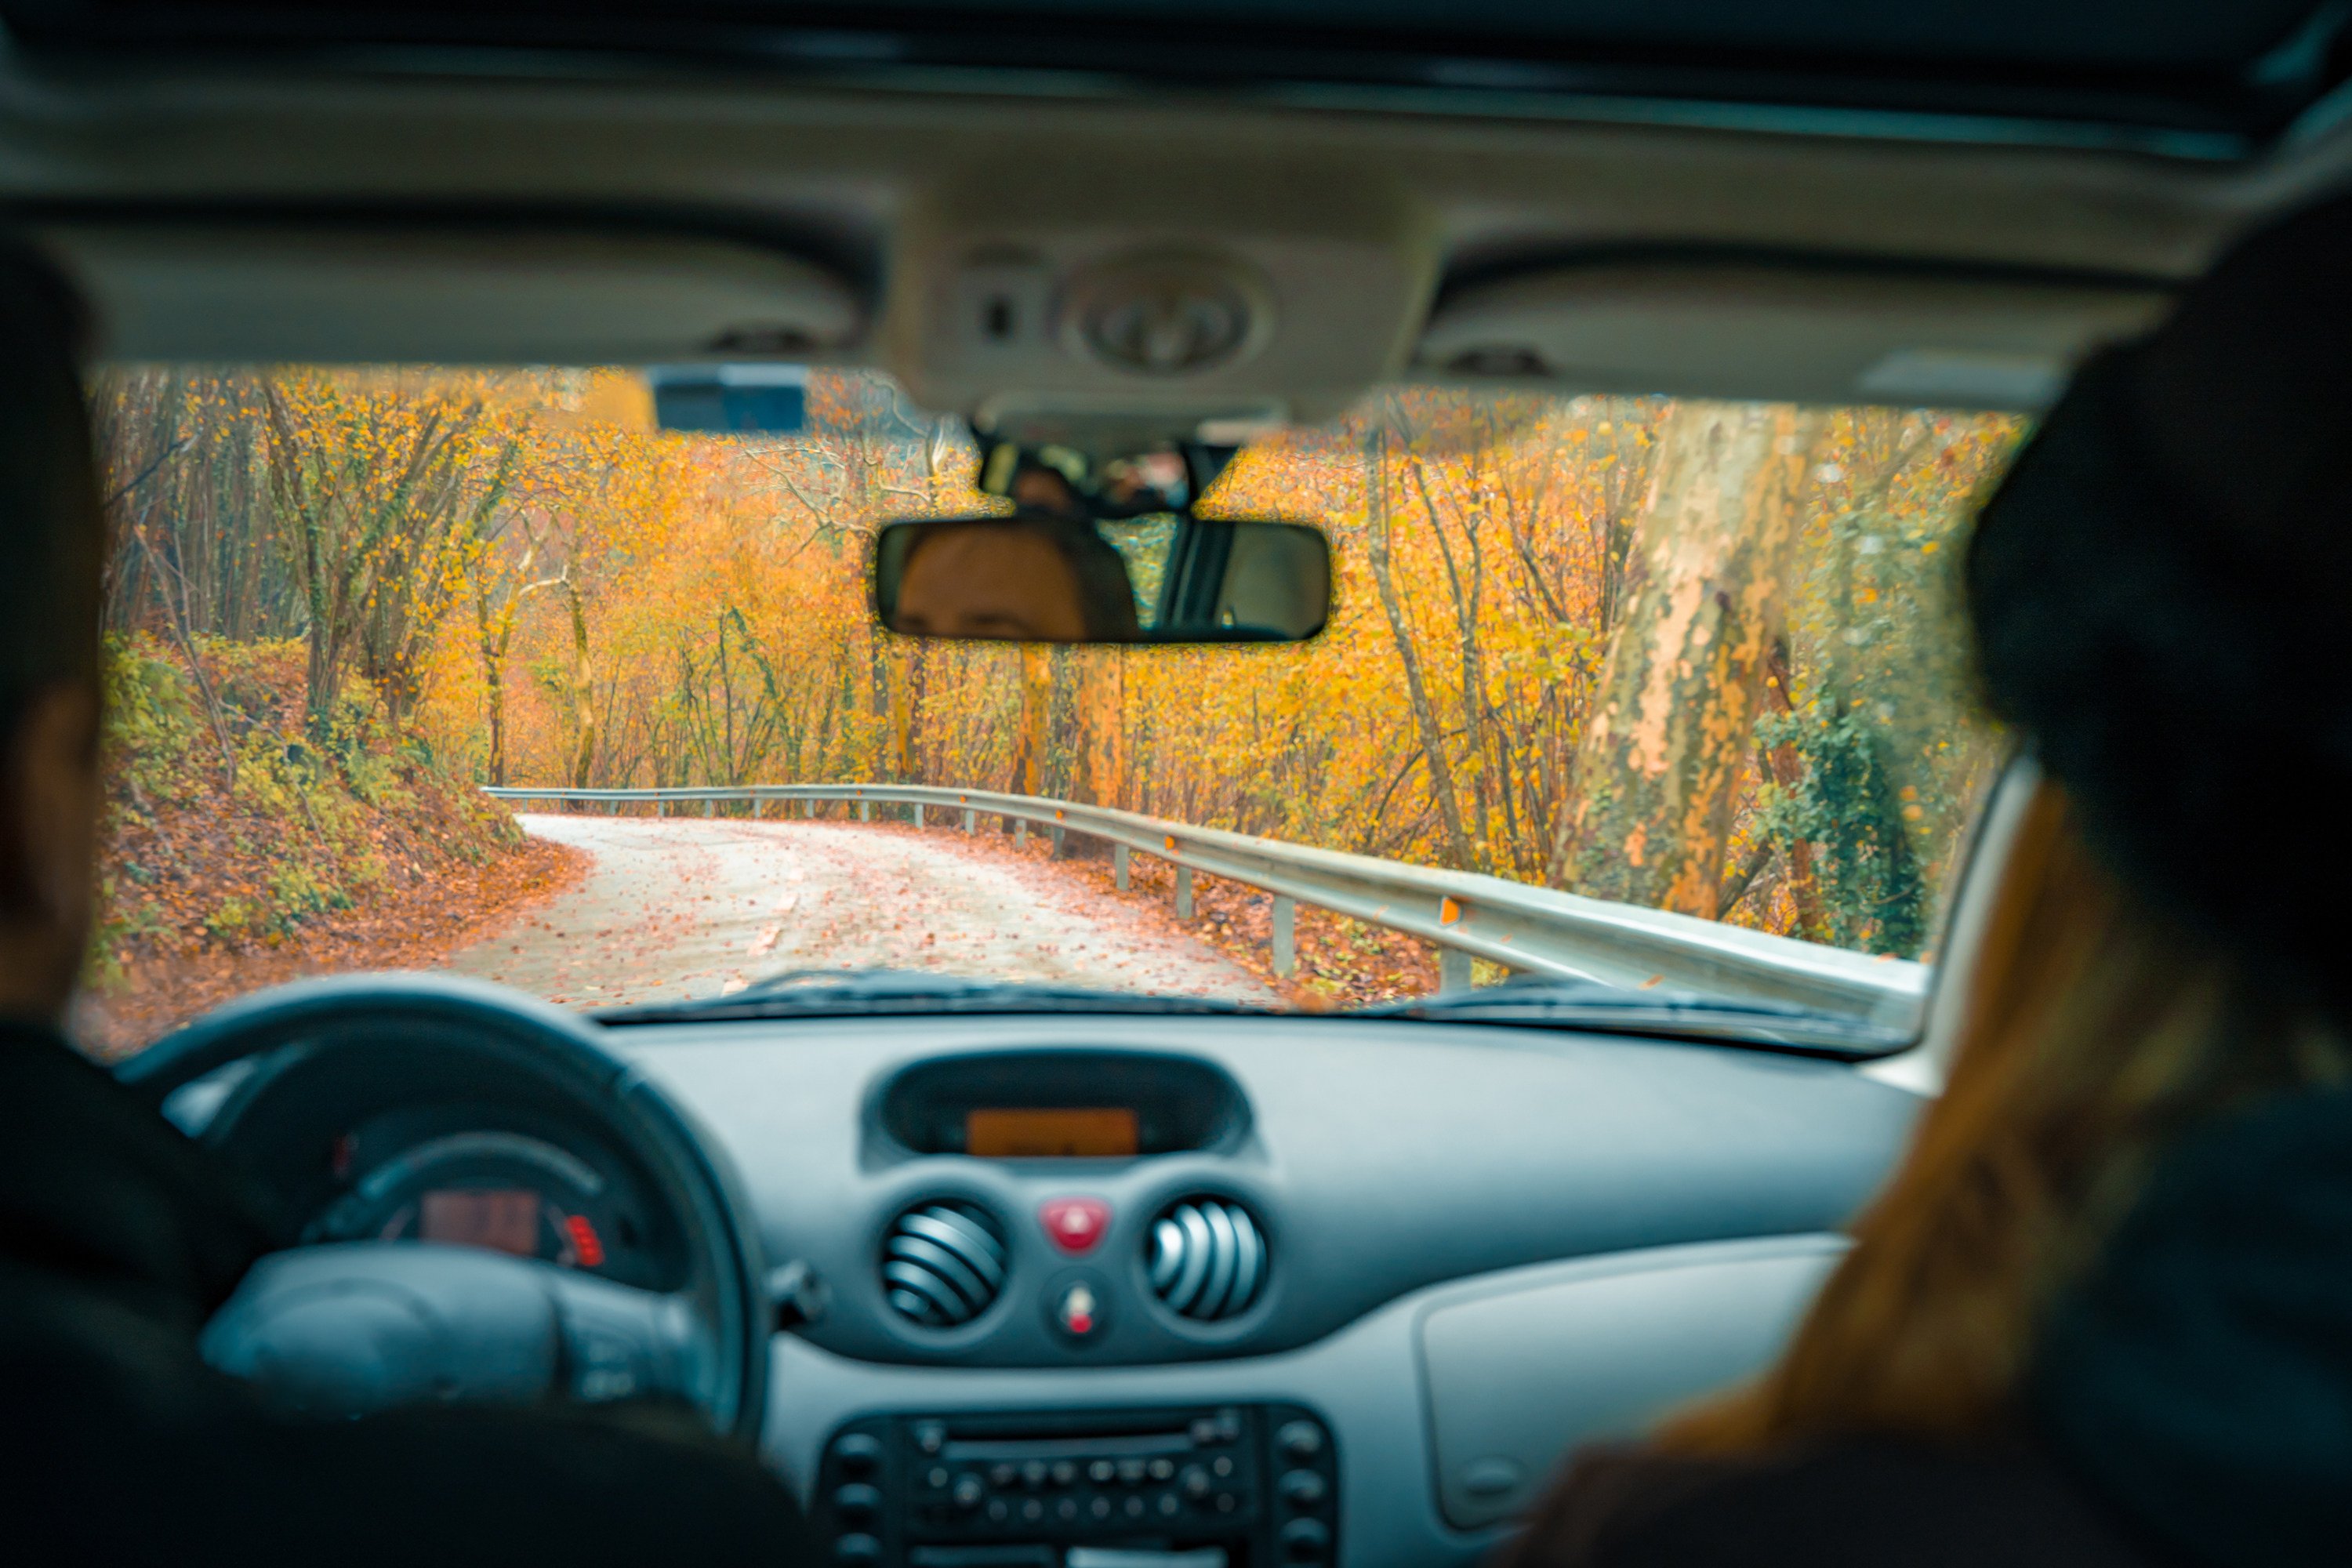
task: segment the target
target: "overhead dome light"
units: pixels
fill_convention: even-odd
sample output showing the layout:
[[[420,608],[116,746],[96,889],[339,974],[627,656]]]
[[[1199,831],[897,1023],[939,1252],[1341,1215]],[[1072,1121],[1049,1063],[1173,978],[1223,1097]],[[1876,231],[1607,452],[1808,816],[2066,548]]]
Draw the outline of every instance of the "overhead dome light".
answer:
[[[1065,346],[1099,362],[1131,373],[1160,378],[1194,374],[1244,361],[1258,353],[1274,329],[1271,296],[1256,276],[1234,261],[1210,257],[1165,255],[1126,258],[1083,272],[1071,287],[1063,323]]]

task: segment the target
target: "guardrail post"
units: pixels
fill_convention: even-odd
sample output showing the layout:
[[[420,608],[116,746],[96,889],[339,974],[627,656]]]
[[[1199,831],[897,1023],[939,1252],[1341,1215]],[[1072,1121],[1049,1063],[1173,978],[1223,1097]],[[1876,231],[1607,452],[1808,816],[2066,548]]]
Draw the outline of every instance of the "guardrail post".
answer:
[[[667,807],[668,802],[666,800],[658,799],[655,802],[656,809],[656,816],[665,818],[667,815]]]
[[[1065,847],[1065,828],[1058,824],[1051,828],[1052,846],[1054,854],[1057,858],[1062,856]]]
[[[617,800],[611,800],[606,803],[608,816],[617,816],[622,803]]]
[[[926,825],[924,805],[920,803],[917,803],[912,805],[912,825],[918,828],[921,828]]]
[[[1119,892],[1129,891],[1129,850],[1128,846],[1122,843],[1114,846],[1115,886]]]
[[[859,804],[859,817],[861,822],[871,822],[871,802],[860,798]]]
[[[704,815],[707,819],[715,816],[716,799],[705,799],[705,810]]]
[[[814,819],[817,814],[817,801],[813,796],[804,800],[804,816],[809,819]]]
[[[1471,953],[1450,947],[1441,947],[1439,952],[1439,990],[1441,994],[1470,989],[1473,985],[1473,962]]]
[[[1181,920],[1190,920],[1195,915],[1192,868],[1179,865],[1175,869],[1175,916]]]
[[[1288,976],[1296,968],[1295,905],[1291,897],[1276,894],[1273,901],[1272,924],[1273,965],[1276,975]]]
[[[963,814],[963,830],[967,836],[975,834],[977,812],[971,809],[966,809]]]
[[[1014,830],[1014,842],[1016,849],[1025,847],[1027,837],[1027,822],[1025,818],[1015,818]]]

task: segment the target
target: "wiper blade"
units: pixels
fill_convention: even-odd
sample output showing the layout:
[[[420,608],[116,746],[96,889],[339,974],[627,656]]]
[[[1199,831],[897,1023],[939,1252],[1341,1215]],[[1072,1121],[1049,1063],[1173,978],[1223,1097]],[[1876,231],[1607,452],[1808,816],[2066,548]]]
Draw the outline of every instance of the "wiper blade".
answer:
[[[1682,990],[1633,990],[1589,981],[1516,981],[1495,986],[1452,992],[1350,1010],[1349,1016],[1417,1018],[1429,1021],[1548,1025],[1592,1030],[1748,1042],[1871,1055],[1908,1044],[1908,1035],[1884,1026],[1782,1003],[1726,999]]]
[[[727,995],[602,1010],[592,1015],[603,1023],[630,1025],[690,1021],[831,1016],[1022,1013],[1025,1012],[1218,1015],[1268,1014],[1274,1009],[1204,997],[1167,996],[978,980],[921,972],[885,970],[796,970],[769,977]]]

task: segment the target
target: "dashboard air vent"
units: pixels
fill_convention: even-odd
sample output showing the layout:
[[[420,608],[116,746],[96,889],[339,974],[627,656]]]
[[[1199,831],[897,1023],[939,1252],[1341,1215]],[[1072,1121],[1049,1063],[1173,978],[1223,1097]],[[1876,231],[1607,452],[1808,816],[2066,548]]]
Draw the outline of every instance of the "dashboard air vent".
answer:
[[[992,1215],[973,1203],[939,1199],[904,1211],[892,1224],[884,1240],[881,1276],[887,1302],[902,1316],[927,1328],[953,1328],[976,1319],[995,1300],[1005,1280],[1005,1244],[1002,1230]]]
[[[1152,1291],[1164,1305],[1185,1318],[1205,1322],[1234,1318],[1248,1309],[1259,1296],[1267,1272],[1268,1253],[1260,1228],[1246,1209],[1229,1200],[1198,1196],[1174,1204],[1153,1226],[1149,1246],[1149,1278]]]

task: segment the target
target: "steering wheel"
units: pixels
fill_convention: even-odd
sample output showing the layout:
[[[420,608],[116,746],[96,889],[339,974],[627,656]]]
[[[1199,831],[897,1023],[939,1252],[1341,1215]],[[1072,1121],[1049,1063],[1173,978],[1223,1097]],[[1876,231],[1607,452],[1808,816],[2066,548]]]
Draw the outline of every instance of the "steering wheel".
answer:
[[[753,1442],[762,1421],[769,1335],[774,1318],[758,1236],[730,1171],[677,1104],[577,1016],[503,987],[440,974],[377,974],[299,983],[251,994],[209,1014],[125,1063],[118,1076],[160,1107],[177,1090],[240,1063],[252,1063],[200,1137],[232,1148],[236,1131],[229,1106],[289,1062],[316,1069],[343,1054],[422,1040],[496,1059],[563,1097],[641,1169],[683,1233],[686,1275],[676,1290],[645,1290],[488,1249],[409,1241],[345,1241],[298,1247],[261,1258],[204,1332],[205,1359],[295,1408],[348,1415],[419,1400],[536,1402],[552,1395],[592,1402],[661,1393],[687,1399],[721,1433]]]

